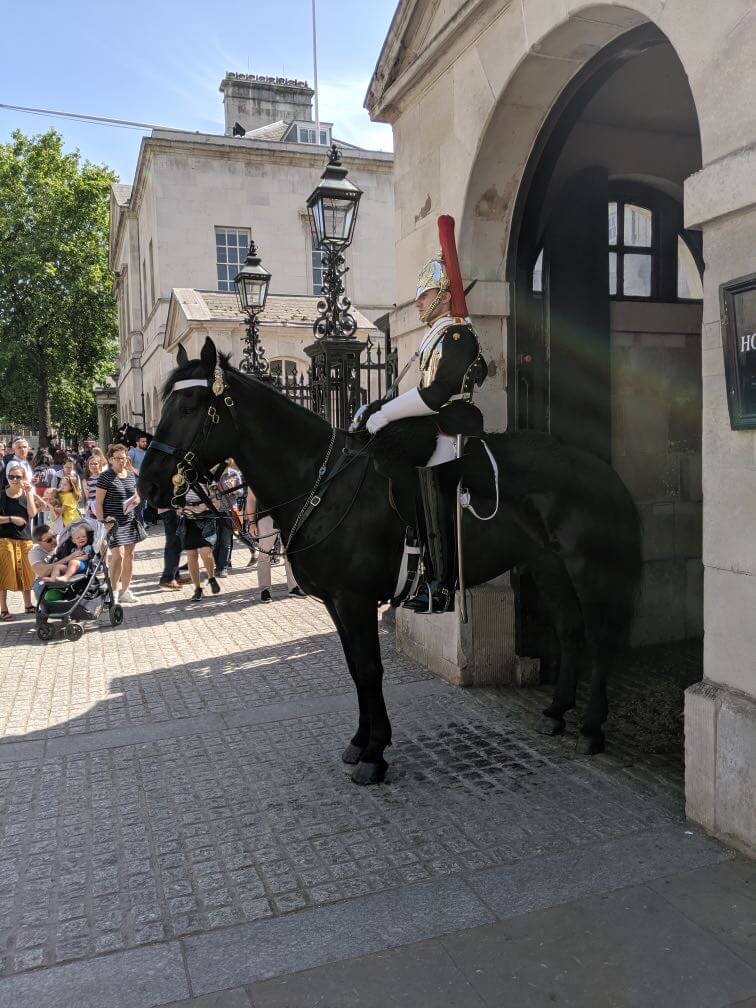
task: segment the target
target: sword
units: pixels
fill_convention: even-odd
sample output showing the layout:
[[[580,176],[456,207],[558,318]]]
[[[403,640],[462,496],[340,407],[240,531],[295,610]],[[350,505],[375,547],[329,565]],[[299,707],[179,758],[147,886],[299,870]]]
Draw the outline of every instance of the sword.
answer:
[[[456,538],[460,609],[460,619],[463,624],[467,624],[468,618],[464,572],[464,562],[462,528],[463,510],[461,500],[461,479],[456,488]],[[461,459],[463,444],[463,435],[456,435],[456,451],[457,459]]]

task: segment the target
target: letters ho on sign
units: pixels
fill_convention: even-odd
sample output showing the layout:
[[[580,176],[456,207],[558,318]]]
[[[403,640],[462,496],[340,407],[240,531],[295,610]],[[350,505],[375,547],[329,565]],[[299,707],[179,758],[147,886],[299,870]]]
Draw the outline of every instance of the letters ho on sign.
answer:
[[[727,282],[720,286],[720,300],[724,357],[728,402],[732,429],[756,429],[756,273]]]

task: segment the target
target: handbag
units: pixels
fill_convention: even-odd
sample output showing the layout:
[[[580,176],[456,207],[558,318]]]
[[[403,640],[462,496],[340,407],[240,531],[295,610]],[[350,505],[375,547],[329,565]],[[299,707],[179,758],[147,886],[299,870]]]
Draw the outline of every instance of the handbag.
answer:
[[[146,527],[143,522],[138,519],[135,519],[136,528],[137,530],[138,542],[141,542],[148,538],[148,533]]]

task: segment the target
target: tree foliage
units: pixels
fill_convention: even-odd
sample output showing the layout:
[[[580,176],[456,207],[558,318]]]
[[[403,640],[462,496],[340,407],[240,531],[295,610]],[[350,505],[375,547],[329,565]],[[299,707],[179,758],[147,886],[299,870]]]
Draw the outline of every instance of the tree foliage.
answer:
[[[62,136],[52,130],[31,138],[16,130],[10,143],[0,146],[0,414],[13,423],[39,428],[43,441],[52,422],[64,430],[81,433],[92,425],[93,388],[114,372],[117,356],[117,326],[111,274],[108,267],[109,193],[116,176],[106,167],[81,162],[79,152],[64,153]]]

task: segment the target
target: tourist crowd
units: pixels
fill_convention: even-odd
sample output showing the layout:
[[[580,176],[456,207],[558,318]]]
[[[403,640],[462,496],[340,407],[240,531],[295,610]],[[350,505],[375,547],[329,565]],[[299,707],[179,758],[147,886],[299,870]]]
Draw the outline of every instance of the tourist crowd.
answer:
[[[250,551],[248,565],[258,563],[258,587],[260,602],[271,602],[271,563],[280,562],[280,539],[270,516],[258,516],[258,502],[246,487],[234,460],[229,458],[215,485],[188,489],[178,508],[164,508],[154,512],[139,499],[135,486],[147,446],[147,437],[140,437],[132,448],[116,442],[104,454],[93,439],[86,439],[77,453],[61,448],[50,451],[40,449],[32,456],[27,439],[17,436],[8,447],[0,440],[0,620],[9,622],[8,592],[21,592],[26,613],[34,612],[32,592],[39,596],[48,581],[65,582],[86,571],[93,558],[93,528],[102,522],[108,530],[108,566],[116,603],[134,604],[139,600],[131,590],[134,548],[145,537],[148,524],[162,524],[165,536],[163,570],[158,581],[161,590],[174,592],[191,582],[191,602],[203,599],[201,567],[212,594],[220,593],[219,579],[229,575],[235,534],[244,533]],[[288,563],[284,558],[289,594],[301,595]]]

